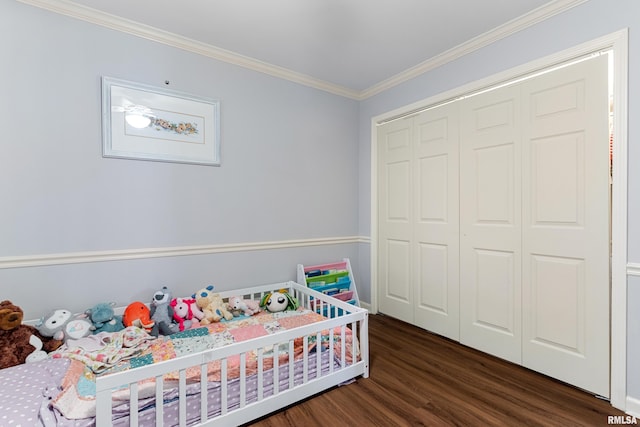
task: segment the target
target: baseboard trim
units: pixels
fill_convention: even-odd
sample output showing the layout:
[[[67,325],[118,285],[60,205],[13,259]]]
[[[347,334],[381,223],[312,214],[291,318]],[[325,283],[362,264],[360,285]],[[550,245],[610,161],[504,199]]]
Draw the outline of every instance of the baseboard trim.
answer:
[[[640,418],[640,399],[635,398],[628,396],[627,395],[626,402],[626,413],[635,417]]]
[[[200,255],[224,253],[271,250],[330,245],[337,245],[369,242],[369,237],[353,236],[338,237],[261,242],[238,243],[176,247],[125,249],[123,250],[91,251],[67,253],[41,254],[37,255],[0,257],[0,269],[21,268],[60,265],[127,260]]]
[[[364,302],[360,301],[360,307],[366,309],[370,312],[371,312],[371,304]],[[374,314],[376,313],[371,313]]]

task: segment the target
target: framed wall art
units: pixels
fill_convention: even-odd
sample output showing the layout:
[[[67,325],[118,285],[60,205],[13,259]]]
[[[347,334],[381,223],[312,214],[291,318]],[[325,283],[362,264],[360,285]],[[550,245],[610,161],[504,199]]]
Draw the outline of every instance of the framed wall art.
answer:
[[[103,157],[185,163],[216,166],[220,166],[220,101],[143,84],[102,76],[102,119]]]

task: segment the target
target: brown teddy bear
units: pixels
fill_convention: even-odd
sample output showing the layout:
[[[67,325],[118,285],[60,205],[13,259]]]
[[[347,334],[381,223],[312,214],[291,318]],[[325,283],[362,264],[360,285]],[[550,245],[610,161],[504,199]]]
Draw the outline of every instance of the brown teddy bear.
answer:
[[[0,369],[22,364],[28,361],[32,361],[39,360],[46,357],[46,353],[54,350],[59,347],[63,342],[44,337],[40,334],[35,327],[22,324],[23,316],[23,312],[21,308],[13,304],[10,300],[0,301]]]

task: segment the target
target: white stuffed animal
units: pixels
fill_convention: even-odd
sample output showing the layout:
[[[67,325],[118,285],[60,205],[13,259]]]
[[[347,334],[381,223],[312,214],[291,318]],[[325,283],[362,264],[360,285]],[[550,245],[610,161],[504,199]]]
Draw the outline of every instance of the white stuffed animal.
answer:
[[[243,299],[238,296],[233,296],[228,298],[228,308],[236,317],[242,314],[249,316],[257,313],[261,311],[261,308],[259,302],[247,299]]]
[[[89,318],[86,314],[73,315],[70,310],[62,309],[57,309],[51,311],[41,318],[35,325],[42,336],[47,337],[51,337],[56,340],[61,340],[66,341],[70,339],[79,339],[90,335],[95,328]]]
[[[265,308],[268,311],[274,313],[289,310],[297,310],[299,307],[299,301],[293,296],[283,289],[275,292],[265,294],[261,300],[260,306]]]

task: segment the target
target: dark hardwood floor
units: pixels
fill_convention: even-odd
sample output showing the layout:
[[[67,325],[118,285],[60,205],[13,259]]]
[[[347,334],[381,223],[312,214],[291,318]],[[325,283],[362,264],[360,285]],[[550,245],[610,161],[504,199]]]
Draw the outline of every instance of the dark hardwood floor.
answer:
[[[386,316],[370,314],[370,378],[357,378],[355,383],[334,388],[248,425],[253,427],[316,426],[557,426],[608,426],[608,416],[626,414],[614,408],[606,401],[548,377],[480,352]]]

